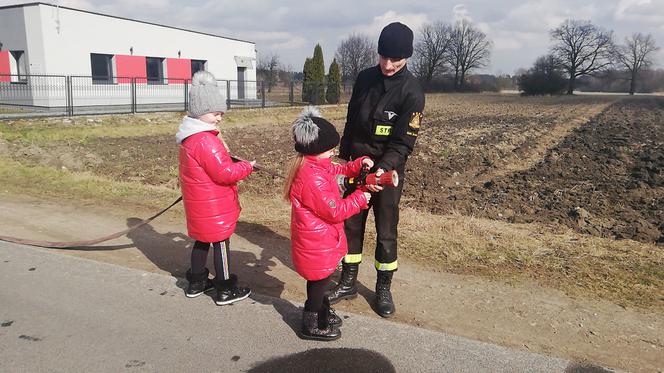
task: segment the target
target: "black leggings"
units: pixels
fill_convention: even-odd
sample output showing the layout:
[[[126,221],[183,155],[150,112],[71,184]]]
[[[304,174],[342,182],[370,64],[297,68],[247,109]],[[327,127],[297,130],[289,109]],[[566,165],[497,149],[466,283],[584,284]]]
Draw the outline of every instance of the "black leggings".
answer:
[[[314,281],[307,281],[307,299],[305,303],[305,311],[318,312],[322,310],[326,296],[327,296],[327,290],[330,283],[330,275],[328,277],[320,280]]]
[[[228,240],[212,243],[214,251],[214,264],[216,277],[220,279],[228,280],[230,275],[229,270],[229,260],[228,256],[229,252],[229,238]],[[193,246],[191,256],[191,263],[192,273],[201,273],[205,271],[210,243],[198,241],[196,241]]]

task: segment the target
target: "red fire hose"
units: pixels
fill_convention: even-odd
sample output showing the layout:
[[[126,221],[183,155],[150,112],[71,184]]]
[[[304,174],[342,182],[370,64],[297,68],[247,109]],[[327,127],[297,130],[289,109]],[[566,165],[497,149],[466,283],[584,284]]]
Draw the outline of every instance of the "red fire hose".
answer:
[[[56,242],[35,240],[25,239],[7,236],[0,236],[0,240],[20,244],[49,248],[71,248],[94,245],[103,242],[125,235],[152,221],[177,204],[182,200],[181,196],[167,207],[150,217],[127,229],[108,235],[94,239],[77,241],[61,242]],[[258,164],[254,164],[254,169],[268,174],[275,177],[283,177],[282,175],[274,171],[265,168]],[[235,161],[244,161],[243,159],[233,156],[230,157]]]

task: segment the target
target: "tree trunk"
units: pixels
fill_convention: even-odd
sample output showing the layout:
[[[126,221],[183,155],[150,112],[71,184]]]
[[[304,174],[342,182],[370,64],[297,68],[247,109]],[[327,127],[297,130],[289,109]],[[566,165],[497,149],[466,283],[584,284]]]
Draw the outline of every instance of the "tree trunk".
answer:
[[[454,91],[458,91],[459,85],[459,70],[455,69],[454,87]]]
[[[633,71],[631,74],[630,86],[629,95],[634,95],[635,91],[636,79],[636,71]]]
[[[573,93],[575,86],[575,78],[576,78],[574,74],[570,74],[570,77],[568,83],[567,95],[573,95]]]

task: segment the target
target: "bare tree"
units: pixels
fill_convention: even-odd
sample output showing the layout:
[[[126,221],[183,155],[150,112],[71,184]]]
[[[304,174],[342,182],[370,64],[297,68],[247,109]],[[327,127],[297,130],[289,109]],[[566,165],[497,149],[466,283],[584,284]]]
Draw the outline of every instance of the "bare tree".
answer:
[[[335,53],[335,57],[341,69],[342,79],[355,81],[360,71],[376,64],[377,59],[376,54],[376,46],[374,42],[369,39],[366,35],[360,34],[351,34],[348,38],[342,41]]]
[[[257,71],[263,78],[263,79],[267,84],[268,92],[271,92],[272,88],[277,84],[279,77],[280,64],[278,55],[274,53],[271,53],[267,55],[260,58],[258,62]]]
[[[568,83],[567,94],[573,94],[576,80],[579,76],[590,75],[602,71],[612,65],[611,51],[614,49],[612,31],[607,31],[587,21],[573,20],[566,20],[562,25],[550,32],[551,38],[554,42],[551,52],[558,60],[568,75]]]
[[[424,80],[426,84],[430,83],[433,78],[443,74],[446,70],[445,66],[447,54],[451,44],[452,27],[442,22],[437,22],[432,24],[424,24],[419,31],[419,36],[414,45],[414,54],[411,65],[416,76]]]
[[[469,21],[464,19],[456,23],[451,32],[451,42],[447,59],[455,74],[454,88],[457,90],[463,88],[465,83],[465,77],[470,70],[487,66],[489,62],[490,55],[491,41],[487,39],[486,34],[478,29]]]
[[[278,78],[280,82],[287,86],[287,85],[291,84],[292,81],[294,76],[292,65],[288,64],[290,65],[282,65],[279,70],[278,73]]]
[[[640,33],[636,33],[629,37],[625,38],[625,44],[616,46],[614,57],[618,63],[626,68],[630,75],[630,83],[629,94],[634,95],[636,86],[636,82],[639,71],[643,68],[648,68],[652,63],[652,54],[659,49],[656,45],[654,38],[650,34],[646,35]]]

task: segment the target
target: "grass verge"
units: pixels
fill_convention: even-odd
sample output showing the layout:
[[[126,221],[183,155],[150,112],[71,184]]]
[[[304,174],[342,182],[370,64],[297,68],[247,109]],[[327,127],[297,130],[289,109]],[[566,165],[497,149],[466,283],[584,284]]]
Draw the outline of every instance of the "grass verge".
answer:
[[[556,234],[545,226],[534,224],[514,224],[453,214],[445,216],[435,215],[407,208],[402,210],[399,238],[400,255],[431,269],[462,274],[472,274],[510,283],[533,280],[540,285],[561,290],[570,295],[592,297],[608,300],[625,307],[635,307],[654,312],[664,312],[664,252],[656,246],[627,240],[619,241],[582,235],[571,232]],[[92,175],[57,170],[41,166],[28,166],[0,157],[0,177],[4,180],[3,189],[7,192],[49,198],[55,198],[107,206],[131,206],[131,210],[155,211],[169,203],[179,195],[180,191],[130,182],[119,182]],[[262,225],[282,236],[289,238],[290,207],[276,195],[260,195],[243,193],[241,197],[243,205],[242,221]],[[368,221],[365,247],[371,248],[374,244],[373,221]]]

